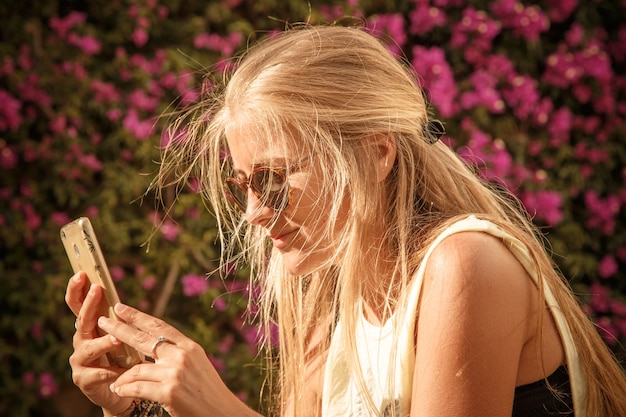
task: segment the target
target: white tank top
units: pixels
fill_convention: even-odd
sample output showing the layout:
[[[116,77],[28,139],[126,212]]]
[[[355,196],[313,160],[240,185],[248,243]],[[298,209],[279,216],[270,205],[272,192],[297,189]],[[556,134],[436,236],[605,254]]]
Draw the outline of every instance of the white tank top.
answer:
[[[458,232],[471,231],[485,232],[501,239],[535,282],[538,283],[536,271],[528,251],[522,242],[507,233],[491,222],[469,216],[446,229],[430,246],[410,286],[405,317],[399,317],[395,314],[382,326],[376,326],[368,322],[363,315],[357,323],[355,336],[362,375],[375,406],[383,416],[392,415],[390,410],[395,408],[397,417],[409,415],[411,406],[412,386],[415,358],[415,346],[414,335],[415,323],[426,263],[437,245],[445,238]],[[343,327],[340,319],[332,337],[325,369],[322,399],[322,417],[365,417],[371,414],[354,376],[349,372],[346,359],[346,350],[339,338]],[[565,350],[573,402],[576,417],[585,417],[586,403],[586,383],[569,327],[548,285],[544,282],[545,300],[555,320]],[[390,366],[394,367],[394,393],[388,393]],[[398,330],[398,334],[394,336],[394,328]],[[403,323],[399,327],[396,323]]]

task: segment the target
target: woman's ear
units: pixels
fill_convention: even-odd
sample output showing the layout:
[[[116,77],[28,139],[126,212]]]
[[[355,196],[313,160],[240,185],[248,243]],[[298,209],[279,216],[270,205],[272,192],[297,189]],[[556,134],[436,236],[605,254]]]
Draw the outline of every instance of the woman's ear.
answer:
[[[387,133],[378,135],[375,145],[377,150],[378,159],[377,160],[377,181],[381,182],[385,180],[391,171],[395,162],[396,156],[396,143],[395,136],[391,133]]]

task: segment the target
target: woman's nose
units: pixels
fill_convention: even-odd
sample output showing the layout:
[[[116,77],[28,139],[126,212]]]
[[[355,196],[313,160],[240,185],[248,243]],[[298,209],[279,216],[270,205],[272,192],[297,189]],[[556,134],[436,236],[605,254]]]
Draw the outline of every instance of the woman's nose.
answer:
[[[251,189],[247,189],[247,202],[245,214],[246,221],[252,224],[259,225],[265,220],[272,217],[274,213],[272,209],[264,205],[261,200]]]

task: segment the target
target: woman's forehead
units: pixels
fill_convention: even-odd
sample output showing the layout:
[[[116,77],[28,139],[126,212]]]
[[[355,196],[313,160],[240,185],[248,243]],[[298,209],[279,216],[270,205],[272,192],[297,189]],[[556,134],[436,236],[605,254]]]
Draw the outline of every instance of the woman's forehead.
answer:
[[[304,147],[302,141],[291,136],[283,135],[265,135],[260,133],[258,129],[250,126],[238,126],[226,130],[226,139],[229,153],[234,165],[242,168],[255,165],[269,165],[278,164],[301,156],[304,152]]]

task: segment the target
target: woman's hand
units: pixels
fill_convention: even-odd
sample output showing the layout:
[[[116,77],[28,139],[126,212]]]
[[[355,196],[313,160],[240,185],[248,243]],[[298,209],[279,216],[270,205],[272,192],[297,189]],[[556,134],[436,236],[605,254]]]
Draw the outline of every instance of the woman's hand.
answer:
[[[73,345],[74,351],[70,358],[73,381],[92,402],[102,407],[106,414],[120,415],[130,408],[132,399],[120,397],[109,389],[110,385],[127,369],[109,366],[105,354],[122,343],[111,335],[99,336],[97,330],[97,320],[105,302],[101,286],[94,285],[89,288],[89,283],[87,276],[83,273],[78,273],[69,280],[65,298],[66,302],[77,318],[75,323],[76,331],[73,338]],[[88,287],[89,291],[85,296],[85,291]]]
[[[135,348],[141,353],[154,358],[154,363],[145,363],[136,365],[121,375],[110,387],[112,393],[119,398],[139,398],[159,402],[172,417],[210,416],[246,416],[257,415],[236,397],[224,384],[202,348],[173,327],[159,319],[122,304],[117,304],[114,311],[124,322],[109,319],[101,316],[98,321],[99,327],[119,340]],[[166,342],[157,343],[158,337],[164,337]]]

